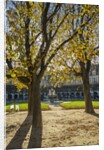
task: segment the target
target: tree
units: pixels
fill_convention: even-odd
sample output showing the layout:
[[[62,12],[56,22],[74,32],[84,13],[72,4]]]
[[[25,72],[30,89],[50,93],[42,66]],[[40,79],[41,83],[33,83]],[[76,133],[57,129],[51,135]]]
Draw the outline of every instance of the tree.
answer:
[[[27,2],[16,2],[12,1],[7,3],[6,16],[7,27],[6,28],[6,62],[8,67],[7,72],[7,77],[12,78],[17,80],[23,84],[28,87],[29,94],[28,109],[28,113],[32,115],[32,130],[35,135],[36,128],[39,131],[42,127],[42,120],[40,104],[40,84],[45,71],[46,71],[47,67],[59,50],[61,49],[78,34],[78,30],[75,26],[72,33],[73,26],[73,22],[70,23],[70,18],[79,18],[76,14],[76,9],[80,6],[69,4],[70,5],[64,4],[43,3]],[[87,24],[88,24],[92,17],[93,13],[86,20],[79,25],[79,28],[83,28]],[[31,147],[41,147],[36,140]]]
[[[58,66],[57,67],[58,68],[57,72],[62,75],[61,76],[57,75],[57,78],[62,81],[65,81],[64,77],[65,78],[69,78],[70,75],[71,80],[73,75],[77,77],[81,77],[81,78],[83,82],[83,88],[85,104],[85,111],[88,113],[94,113],[94,110],[92,104],[90,92],[89,73],[90,72],[91,64],[92,63],[98,59],[99,52],[98,47],[99,49],[99,44],[98,39],[99,41],[98,32],[98,25],[99,17],[98,19],[99,13],[99,11],[98,6],[83,5],[79,10],[80,11],[84,10],[83,15],[84,13],[84,15],[80,17],[80,19],[81,25],[84,21],[84,20],[88,19],[92,12],[93,12],[93,16],[89,22],[90,23],[86,25],[82,28],[78,28],[78,34],[64,47],[56,56],[56,57],[60,57],[61,55],[61,59],[54,58]],[[76,19],[72,19],[73,22],[76,22],[76,24],[74,25],[78,26],[79,24]],[[63,67],[64,68],[60,70],[59,66]],[[55,70],[56,66],[55,65],[55,68],[53,67]],[[76,13],[79,14],[79,12]]]

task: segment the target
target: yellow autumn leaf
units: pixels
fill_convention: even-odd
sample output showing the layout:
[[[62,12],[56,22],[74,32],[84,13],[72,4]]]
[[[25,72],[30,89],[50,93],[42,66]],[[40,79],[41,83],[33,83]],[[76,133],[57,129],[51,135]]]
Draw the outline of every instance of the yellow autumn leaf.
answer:
[[[13,72],[11,75],[12,78],[15,78],[16,76],[15,72],[14,74]]]

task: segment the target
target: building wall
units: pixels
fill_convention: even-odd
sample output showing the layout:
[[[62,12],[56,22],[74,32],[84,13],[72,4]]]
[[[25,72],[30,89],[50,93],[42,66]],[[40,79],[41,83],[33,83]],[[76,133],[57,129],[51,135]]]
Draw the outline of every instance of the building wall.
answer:
[[[76,80],[72,80],[72,82],[66,83],[64,82],[61,86],[61,87],[57,88],[59,87],[54,88],[55,92],[58,97],[59,100],[65,100],[80,99],[84,99],[83,94],[83,85],[82,81]],[[24,89],[23,89],[19,92],[17,92],[17,90],[15,86],[11,83],[10,83],[6,85],[6,102],[9,103],[16,102],[14,103],[21,102],[27,102],[28,100],[28,90]],[[89,77],[90,81],[90,85],[91,89],[90,91],[92,99],[99,99],[99,65],[93,66],[92,66]],[[49,94],[49,90],[52,88],[49,83],[48,76],[45,76],[45,77],[41,84],[41,100],[42,100],[49,99],[47,98]],[[45,86],[45,87],[43,86],[44,84]]]
[[[82,80],[79,80],[75,79],[68,83],[69,82],[64,82],[61,86],[60,88],[54,88],[54,89],[60,100],[80,99],[84,99],[83,94],[83,84]],[[97,99],[98,101],[99,97],[99,66],[98,64],[96,65],[92,65],[89,75],[90,87],[90,91],[92,99]],[[49,83],[47,77],[46,80],[45,79],[43,86],[44,84],[47,85],[46,87],[42,89],[43,96],[41,97],[43,97],[46,96],[44,97],[48,96],[48,95],[50,88],[53,88],[51,87],[50,87],[48,83]]]

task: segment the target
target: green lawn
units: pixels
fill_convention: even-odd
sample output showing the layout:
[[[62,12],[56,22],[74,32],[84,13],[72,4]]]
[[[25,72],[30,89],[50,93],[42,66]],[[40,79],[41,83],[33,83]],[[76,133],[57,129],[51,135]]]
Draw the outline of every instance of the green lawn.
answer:
[[[60,103],[60,106],[65,109],[84,109],[85,107],[85,102],[81,100],[82,101],[74,101],[64,102]],[[28,109],[28,103],[20,103],[18,104],[19,106],[19,110],[22,111],[27,111]],[[49,104],[43,103],[41,103],[41,110],[50,110]],[[95,109],[96,107],[98,110],[99,106],[99,102],[97,101],[93,101],[93,105]],[[10,111],[10,105],[12,104],[8,104],[5,106],[6,110],[6,111]]]
[[[72,101],[70,102],[63,102],[59,105],[63,108],[68,109],[84,109],[85,107],[85,102],[83,101]],[[97,101],[93,101],[93,107],[98,109],[99,107],[99,102]]]
[[[20,111],[24,111],[28,110],[28,103],[19,103],[18,106],[19,104],[19,109]],[[45,103],[41,103],[41,110],[50,110],[50,109],[49,105]],[[6,110],[6,111],[10,111],[10,105],[11,105],[13,104],[9,104],[5,106]],[[15,107],[14,106],[14,108],[15,108]]]

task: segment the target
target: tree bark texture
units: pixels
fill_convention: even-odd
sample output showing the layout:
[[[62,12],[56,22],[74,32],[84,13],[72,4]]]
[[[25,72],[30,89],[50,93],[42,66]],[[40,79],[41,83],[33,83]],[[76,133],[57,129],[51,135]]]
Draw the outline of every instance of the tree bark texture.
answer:
[[[32,94],[32,83],[31,83],[28,88],[28,115],[31,116],[32,116],[33,109],[33,105]]]
[[[83,76],[82,80],[83,78],[83,89],[84,93],[85,107],[85,112],[90,113],[94,113],[94,111],[91,98],[90,91],[89,77],[89,73],[87,73]]]
[[[32,97],[32,103],[33,107],[32,116],[32,127],[31,132],[30,139],[28,147],[31,148],[39,148],[41,147],[42,135],[42,121],[41,106],[40,91],[40,81],[37,77],[33,77],[32,92],[31,91]]]

